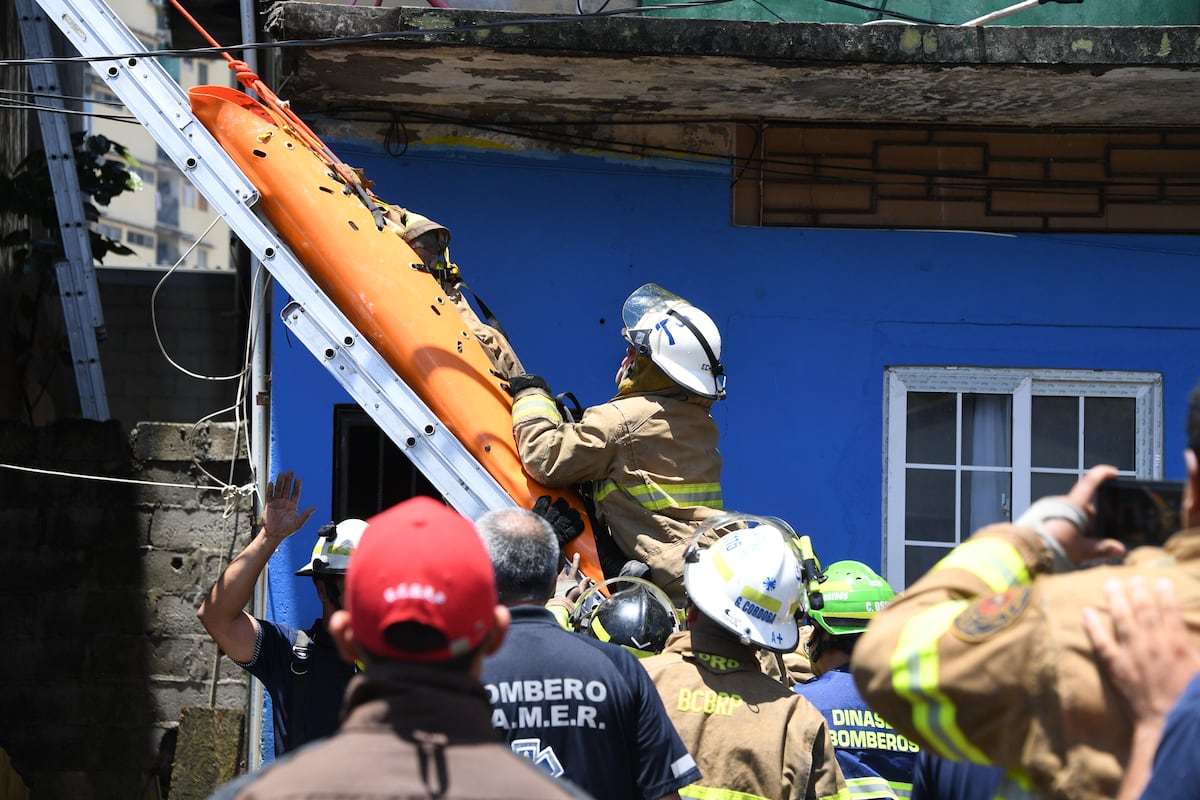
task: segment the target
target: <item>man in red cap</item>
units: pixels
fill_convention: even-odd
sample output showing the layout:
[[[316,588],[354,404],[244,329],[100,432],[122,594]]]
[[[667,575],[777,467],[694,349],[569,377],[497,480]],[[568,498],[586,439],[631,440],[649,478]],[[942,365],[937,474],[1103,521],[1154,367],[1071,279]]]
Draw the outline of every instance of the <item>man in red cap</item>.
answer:
[[[472,523],[439,502],[418,496],[371,518],[350,560],[345,583],[345,608],[334,613],[328,627],[344,658],[364,663],[364,671],[352,680],[345,698],[343,723],[335,735],[276,760],[272,766],[227,785],[212,796],[216,800],[337,796],[341,799],[391,797],[436,797],[448,800],[506,800],[588,797],[568,784],[554,780],[511,751],[494,732],[487,696],[478,679],[483,658],[500,648],[510,623],[509,609],[499,604],[491,561]]]

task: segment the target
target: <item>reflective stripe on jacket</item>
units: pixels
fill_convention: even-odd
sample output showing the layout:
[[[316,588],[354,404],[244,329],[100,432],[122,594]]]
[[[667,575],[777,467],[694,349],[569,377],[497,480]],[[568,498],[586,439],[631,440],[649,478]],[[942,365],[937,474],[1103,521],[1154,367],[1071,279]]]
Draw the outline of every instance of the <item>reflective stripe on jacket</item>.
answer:
[[[1173,580],[1193,636],[1200,645],[1200,528],[1173,535],[1164,551],[1136,550],[1121,564],[1052,575],[1052,553],[1034,531],[1003,524],[982,528],[875,617],[855,649],[852,671],[865,700],[899,731],[922,746],[952,759],[1004,766],[1011,780],[1018,775],[1034,795],[1085,800],[1109,799],[1117,792],[1132,735],[1118,692],[1103,672],[1081,622],[1084,606],[1094,606],[1102,615],[1108,613],[1103,587],[1106,581],[1140,575],[1150,584],[1163,576]]]
[[[679,790],[682,796],[721,800],[847,800],[851,797],[834,753],[824,717],[810,702],[761,672],[755,648],[725,637],[693,630],[672,635],[663,654],[641,660],[649,673],[678,732],[703,773],[702,781]]]
[[[589,481],[595,482],[597,512],[624,553],[650,566],[650,579],[677,600],[682,598],[683,552],[697,523],[720,512],[723,507],[720,482],[721,458],[717,448],[719,432],[709,413],[707,402],[678,389],[623,395],[601,405],[587,408],[578,423],[565,423],[548,393],[538,389],[522,390],[513,405],[514,434],[524,468],[535,479],[551,488]]]

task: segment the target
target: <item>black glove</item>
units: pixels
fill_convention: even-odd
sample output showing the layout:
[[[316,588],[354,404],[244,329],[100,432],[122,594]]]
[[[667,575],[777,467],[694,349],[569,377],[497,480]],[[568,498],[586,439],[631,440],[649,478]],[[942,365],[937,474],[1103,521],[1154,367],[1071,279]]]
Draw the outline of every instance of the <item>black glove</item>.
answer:
[[[582,533],[584,528],[582,517],[578,510],[571,507],[563,497],[552,501],[550,496],[540,496],[531,511],[546,519],[553,529],[558,540],[560,547],[564,546]]]
[[[522,390],[530,388],[535,388],[543,390],[549,394],[550,389],[545,379],[538,375],[526,374],[521,374],[510,377],[507,384],[501,384],[501,388],[514,397]]]

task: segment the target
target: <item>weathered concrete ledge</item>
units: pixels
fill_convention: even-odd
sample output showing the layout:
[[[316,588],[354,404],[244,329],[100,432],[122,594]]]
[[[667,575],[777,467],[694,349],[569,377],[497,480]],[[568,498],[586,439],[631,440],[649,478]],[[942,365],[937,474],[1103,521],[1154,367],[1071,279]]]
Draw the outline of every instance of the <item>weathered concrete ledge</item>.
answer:
[[[1053,126],[1195,126],[1200,110],[1200,27],[1075,27],[860,25],[621,17],[581,20],[568,16],[535,18],[514,12],[350,6],[282,1],[273,6],[266,24],[269,37],[283,44],[277,64],[296,108],[309,112],[350,108],[466,115],[474,119],[529,119],[604,122],[653,117],[703,120],[770,119],[839,123]]]

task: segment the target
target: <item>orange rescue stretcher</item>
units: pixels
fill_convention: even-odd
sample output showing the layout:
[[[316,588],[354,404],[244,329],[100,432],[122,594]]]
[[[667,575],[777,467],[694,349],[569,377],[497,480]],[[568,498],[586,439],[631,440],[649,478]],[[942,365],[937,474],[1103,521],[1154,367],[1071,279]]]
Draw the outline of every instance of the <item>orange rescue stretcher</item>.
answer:
[[[511,399],[493,373],[493,362],[437,279],[391,225],[380,226],[379,210],[387,206],[371,194],[359,175],[335,159],[321,141],[283,105],[267,105],[242,92],[222,86],[200,86],[189,91],[193,112],[261,193],[259,208],[320,288],[508,494],[523,508],[531,508],[539,496],[563,497],[580,512],[587,528],[564,549],[568,559],[579,554],[581,570],[595,582],[604,581],[589,518],[577,491],[551,490],[537,483],[523,469],[512,434]]]

